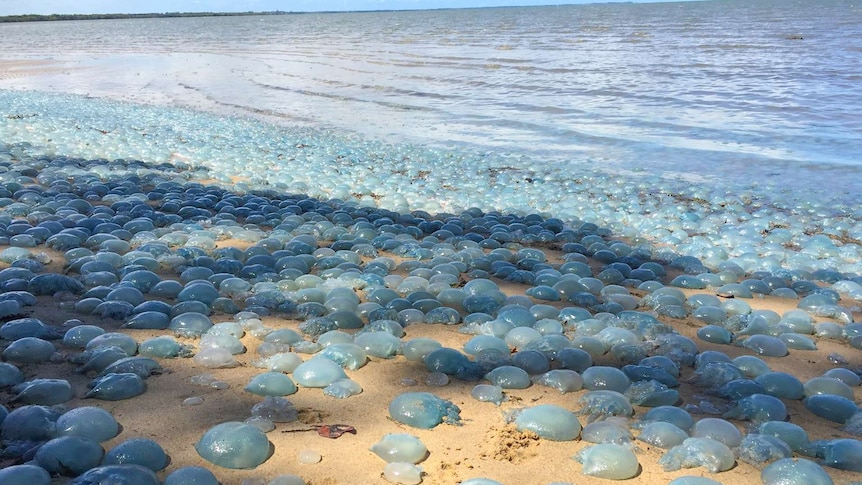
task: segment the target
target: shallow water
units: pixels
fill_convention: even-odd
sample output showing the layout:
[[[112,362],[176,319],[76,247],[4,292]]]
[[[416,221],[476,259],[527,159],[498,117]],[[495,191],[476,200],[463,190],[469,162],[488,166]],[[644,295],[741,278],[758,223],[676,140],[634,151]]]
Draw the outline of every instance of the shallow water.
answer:
[[[331,127],[389,141],[464,146],[511,154],[513,164],[551,165],[567,169],[596,166],[680,175],[709,175],[743,181],[802,176],[801,185],[829,181],[830,187],[851,189],[859,180],[862,118],[855,108],[862,105],[862,68],[856,60],[862,47],[860,9],[846,1],[810,2],[697,2],[240,17],[157,19],[11,24],[0,25],[0,50],[6,58],[51,60],[42,71],[19,67],[0,77],[0,87],[67,92],[159,104],[188,106],[212,112],[261,116],[278,123]]]

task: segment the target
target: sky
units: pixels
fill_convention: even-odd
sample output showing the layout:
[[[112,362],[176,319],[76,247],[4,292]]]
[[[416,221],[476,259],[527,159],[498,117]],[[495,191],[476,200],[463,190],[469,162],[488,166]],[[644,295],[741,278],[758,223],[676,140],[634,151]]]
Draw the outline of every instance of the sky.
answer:
[[[158,12],[186,12],[205,11],[209,12],[260,11],[301,11],[388,10],[480,7],[594,3],[590,0],[34,0],[0,0],[0,15],[41,14],[149,13]],[[634,0],[641,2],[646,0]]]

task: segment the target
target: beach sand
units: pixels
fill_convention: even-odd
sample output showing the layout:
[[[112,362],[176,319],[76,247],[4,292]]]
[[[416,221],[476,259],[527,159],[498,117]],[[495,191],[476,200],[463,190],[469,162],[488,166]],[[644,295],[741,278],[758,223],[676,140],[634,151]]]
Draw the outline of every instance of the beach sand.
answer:
[[[14,60],[2,59],[0,62],[0,81],[4,80],[17,79],[34,76],[40,76],[50,74],[56,74],[68,71],[69,67],[69,63],[62,62],[51,60],[30,60],[26,59],[20,60]],[[74,69],[81,69],[79,66]]]
[[[208,463],[195,452],[194,445],[210,427],[226,421],[241,421],[249,417],[251,407],[263,399],[242,389],[261,370],[251,366],[259,340],[247,334],[242,340],[249,351],[236,357],[244,365],[230,369],[207,369],[196,365],[191,359],[162,359],[165,373],[148,378],[148,392],[132,399],[114,402],[80,398],[86,391],[89,377],[75,373],[73,363],[22,365],[26,378],[44,377],[69,379],[77,397],[65,404],[68,408],[93,404],[111,412],[123,428],[117,437],[102,444],[106,450],[127,439],[141,437],[156,440],[170,456],[170,464],[159,477],[183,466],[198,465],[211,469],[223,485],[237,485],[248,478],[272,479],[281,474],[299,475],[310,485],[388,483],[381,477],[385,462],[368,449],[387,433],[410,433],[420,438],[430,452],[422,464],[424,484],[454,484],[473,477],[486,477],[508,484],[545,484],[555,482],[598,484],[609,481],[584,475],[572,455],[591,444],[583,441],[554,442],[516,431],[505,419],[507,411],[540,404],[555,404],[574,411],[580,408],[578,400],[587,390],[564,394],[536,384],[525,390],[506,390],[507,400],[499,406],[475,400],[469,395],[474,384],[453,379],[447,386],[434,387],[424,384],[429,373],[422,364],[408,361],[402,356],[391,359],[373,359],[357,371],[347,371],[348,376],[362,386],[363,393],[343,400],[324,396],[321,389],[302,388],[288,398],[300,412],[300,421],[280,424],[267,435],[275,452],[266,462],[252,470],[228,470]],[[394,397],[407,391],[427,391],[450,400],[460,408],[463,426],[442,424],[428,431],[398,424],[388,417],[387,407]],[[635,440],[640,473],[626,483],[639,484],[665,483],[680,476],[707,476],[727,485],[760,484],[760,469],[740,461],[729,471],[711,475],[703,467],[664,473],[658,462],[664,451]],[[826,355],[836,351],[849,359],[851,368],[862,366],[859,352],[840,342],[819,339],[817,351],[792,350],[783,358],[762,357],[773,370],[793,373],[803,382],[833,367]],[[121,322],[77,314],[60,308],[60,302],[51,297],[40,297],[38,306],[24,308],[24,313],[54,326],[74,317],[114,332]],[[811,439],[847,437],[840,425],[812,415],[799,401],[787,402],[790,421],[806,429]],[[470,336],[458,332],[459,326],[417,324],[406,327],[405,340],[420,337],[432,338],[449,347],[460,350]],[[733,357],[753,353],[743,347],[710,344],[697,340],[695,332],[701,324],[690,318],[679,320],[659,318],[696,342],[701,350],[717,350]],[[746,300],[755,308],[773,310],[781,314],[795,307],[796,301],[767,297]],[[350,424],[358,431],[333,440],[317,435],[312,424]],[[219,390],[192,384],[190,377],[207,372],[230,384],[230,389]],[[679,389],[684,405],[707,398],[684,382]],[[297,329],[299,322],[266,316],[262,320],[267,327]],[[838,484],[860,479],[860,474],[825,468]],[[314,450],[323,457],[318,464],[300,464],[298,454],[304,450]],[[139,342],[166,332],[123,330]],[[503,292],[522,295],[526,287],[498,281]],[[48,270],[62,272],[62,254],[54,252]],[[181,406],[184,400],[195,395],[204,398],[199,406]],[[608,355],[595,360],[596,365],[621,365]],[[212,315],[213,322],[230,321],[230,315]],[[681,381],[691,376],[693,368],[682,369]],[[0,390],[0,402],[7,402],[12,395]],[[637,407],[634,420],[649,409]],[[404,386],[405,378],[419,382],[414,386]],[[560,253],[548,251],[553,263]],[[73,354],[72,350],[59,346],[62,353]],[[734,422],[744,431],[748,423]]]

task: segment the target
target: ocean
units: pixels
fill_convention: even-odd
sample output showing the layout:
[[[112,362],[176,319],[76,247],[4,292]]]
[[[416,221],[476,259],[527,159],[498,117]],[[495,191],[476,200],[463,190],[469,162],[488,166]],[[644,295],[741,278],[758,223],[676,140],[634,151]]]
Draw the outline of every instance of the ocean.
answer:
[[[467,147],[529,157],[536,163],[597,166],[674,174],[699,174],[723,177],[752,177],[797,176],[828,169],[857,176],[862,172],[862,11],[850,1],[728,1],[499,8],[269,16],[48,22],[0,25],[0,50],[4,57],[58,61],[60,70],[0,81],[0,87],[67,92],[160,105],[185,106],[209,112],[262,117],[273,123],[330,127],[392,142]]]

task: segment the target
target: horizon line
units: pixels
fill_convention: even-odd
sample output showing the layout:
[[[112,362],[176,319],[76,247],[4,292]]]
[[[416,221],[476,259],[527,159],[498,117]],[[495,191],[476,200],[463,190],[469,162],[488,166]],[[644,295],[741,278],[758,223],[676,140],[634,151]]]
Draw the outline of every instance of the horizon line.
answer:
[[[702,2],[710,0],[606,0],[592,1],[588,0],[583,2],[573,3],[552,3],[532,5],[498,5],[455,7],[394,8],[390,9],[327,10],[278,10],[256,11],[179,11],[145,12],[132,13],[126,12],[76,13],[64,13],[56,12],[48,14],[29,13],[0,15],[0,19],[6,19],[20,17],[42,17],[65,16],[87,17],[106,16],[119,16],[138,17],[157,16],[172,17],[221,16],[287,15],[347,13],[375,13],[448,10],[465,10],[511,8],[550,7],[563,7],[587,5],[666,3],[688,3],[694,1]]]

